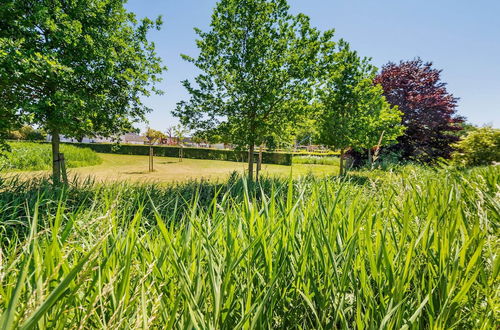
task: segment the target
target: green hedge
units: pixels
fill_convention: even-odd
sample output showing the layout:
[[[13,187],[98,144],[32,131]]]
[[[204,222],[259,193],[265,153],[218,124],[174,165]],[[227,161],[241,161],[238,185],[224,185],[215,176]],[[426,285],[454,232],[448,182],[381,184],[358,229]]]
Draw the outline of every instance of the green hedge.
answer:
[[[184,147],[183,150],[184,158],[217,160],[232,161],[246,162],[247,160],[248,153],[239,151],[202,148]],[[109,153],[133,155],[149,155],[149,145],[120,144],[120,145],[101,143],[70,143],[73,145],[89,148],[99,153]],[[269,164],[288,165],[292,165],[292,154],[287,153],[263,152],[263,163]],[[174,157],[178,157],[180,147],[172,146],[153,146],[155,156]]]

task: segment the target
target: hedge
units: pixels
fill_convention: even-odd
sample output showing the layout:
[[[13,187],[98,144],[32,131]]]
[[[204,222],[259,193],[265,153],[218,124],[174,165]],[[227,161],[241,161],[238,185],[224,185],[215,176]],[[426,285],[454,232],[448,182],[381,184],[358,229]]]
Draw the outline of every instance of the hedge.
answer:
[[[244,151],[224,150],[218,149],[200,148],[184,147],[183,152],[184,158],[217,160],[247,162],[248,153]],[[99,153],[108,153],[134,155],[149,155],[149,145],[120,144],[120,145],[105,143],[69,143],[76,146],[89,148]],[[293,155],[289,153],[263,152],[262,162],[268,164],[291,165]],[[178,157],[180,147],[174,146],[153,146],[155,156],[172,157]]]

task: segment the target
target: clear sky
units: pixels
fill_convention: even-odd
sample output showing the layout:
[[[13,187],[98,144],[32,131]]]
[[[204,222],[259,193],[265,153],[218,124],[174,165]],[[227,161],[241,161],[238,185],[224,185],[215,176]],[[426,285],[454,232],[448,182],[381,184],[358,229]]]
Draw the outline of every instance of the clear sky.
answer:
[[[344,38],[363,56],[371,57],[373,64],[379,67],[388,62],[410,59],[419,56],[425,61],[432,61],[435,67],[443,70],[442,77],[451,93],[460,98],[458,112],[476,125],[491,124],[496,127],[500,126],[500,0],[416,0],[412,1],[396,0],[288,0],[293,13],[304,13],[310,17],[312,25],[322,30],[335,28],[337,38]],[[185,79],[194,77],[196,73],[194,66],[182,60],[180,54],[196,55],[194,26],[205,30],[208,26],[216,0],[130,0],[126,7],[141,17],[155,18],[163,14],[164,24],[160,31],[151,32],[150,39],[155,42],[158,52],[168,69],[160,86],[166,94],[144,99],[144,103],[154,110],[148,116],[150,127],[163,131],[178,121],[170,114],[179,100],[187,99],[187,94],[180,82]]]

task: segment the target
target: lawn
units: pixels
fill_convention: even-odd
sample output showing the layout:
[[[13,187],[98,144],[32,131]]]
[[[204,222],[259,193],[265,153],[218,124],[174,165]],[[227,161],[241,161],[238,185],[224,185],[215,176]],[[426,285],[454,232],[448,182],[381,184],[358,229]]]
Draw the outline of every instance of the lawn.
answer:
[[[244,173],[247,167],[246,163],[223,161],[191,159],[184,159],[180,163],[178,158],[154,157],[154,172],[148,172],[148,156],[123,155],[111,154],[98,154],[102,161],[99,165],[75,168],[69,171],[70,175],[76,175],[80,177],[92,177],[99,181],[121,181],[125,180],[137,182],[182,182],[194,179],[218,180],[225,179],[233,172]],[[338,165],[294,164],[290,166],[263,164],[261,173],[265,175],[287,177],[292,173],[294,177],[304,176],[310,173],[319,176],[338,174]],[[10,172],[6,175],[18,175],[22,178],[47,175],[49,171],[24,171],[22,172]]]

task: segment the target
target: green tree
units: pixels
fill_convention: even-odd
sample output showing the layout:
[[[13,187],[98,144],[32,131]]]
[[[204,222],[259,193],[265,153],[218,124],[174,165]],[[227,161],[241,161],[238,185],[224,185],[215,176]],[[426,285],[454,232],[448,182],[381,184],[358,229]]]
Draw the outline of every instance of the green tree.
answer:
[[[12,111],[25,122],[39,126],[51,135],[53,162],[53,181],[58,184],[61,174],[59,156],[60,135],[76,138],[101,136],[110,137],[132,130],[134,122],[144,120],[149,109],[141,103],[140,97],[153,91],[160,92],[154,88],[154,83],[158,81],[163,70],[160,59],[155,53],[153,44],[147,40],[147,32],[154,27],[159,28],[161,24],[160,17],[154,22],[146,18],[139,21],[124,8],[124,1],[106,0],[82,0],[76,1],[54,0],[3,0],[0,9],[0,72],[0,90],[6,89],[10,92],[0,94],[13,107]]]
[[[321,65],[320,80],[320,85],[318,89],[318,96],[322,109],[318,123],[319,139],[320,143],[335,149],[340,149],[340,175],[345,173],[344,158],[345,150],[351,147],[357,149],[375,146],[382,133],[386,131],[390,139],[386,138],[386,142],[391,141],[401,133],[399,126],[401,114],[397,109],[389,106],[382,95],[382,89],[372,83],[377,69],[369,63],[369,59],[359,57],[356,51],[351,50],[349,44],[343,40],[340,40],[337,48],[325,48]]]
[[[45,140],[46,136],[44,132],[39,129],[34,129],[32,126],[26,125],[25,125],[17,130],[14,130],[9,132],[9,139],[19,140],[23,140],[36,141]]]
[[[179,161],[182,162],[183,158],[183,147],[184,147],[183,143],[185,139],[187,134],[189,133],[189,129],[185,126],[181,124],[177,125],[173,127],[174,134],[177,140],[177,144],[179,145]]]
[[[253,176],[254,151],[255,145],[262,145],[271,134],[280,135],[305,109],[310,100],[317,55],[321,42],[329,40],[332,36],[332,31],[323,35],[310,26],[309,19],[304,15],[293,16],[289,12],[289,6],[285,0],[222,0],[216,5],[208,33],[196,30],[200,38],[196,41],[200,52],[197,58],[182,56],[188,61],[194,64],[202,73],[195,78],[195,86],[188,81],[182,82],[192,97],[187,101],[180,102],[173,113],[192,129],[211,130],[221,130],[219,134],[241,149],[248,149],[248,175],[251,180]]]
[[[365,123],[359,135],[359,140],[353,147],[358,150],[363,149],[367,151],[369,164],[372,166],[374,161],[372,150],[378,155],[381,146],[387,146],[397,143],[397,138],[403,134],[405,128],[401,123],[402,112],[399,111],[397,106],[392,106],[388,103],[383,95],[383,88],[379,85],[375,85],[367,84],[363,91],[361,102],[367,106],[365,113]]]
[[[468,134],[453,146],[458,150],[452,154],[453,160],[457,165],[464,166],[474,166],[489,165],[495,162],[500,162],[500,129],[496,129],[491,127],[485,126],[487,127],[478,128],[473,130],[469,130]]]
[[[153,161],[154,154],[153,145],[161,141],[161,140],[166,138],[165,134],[159,131],[149,128],[148,128],[145,134],[145,136],[149,145],[149,172],[153,172],[154,170],[153,166],[154,160]]]

